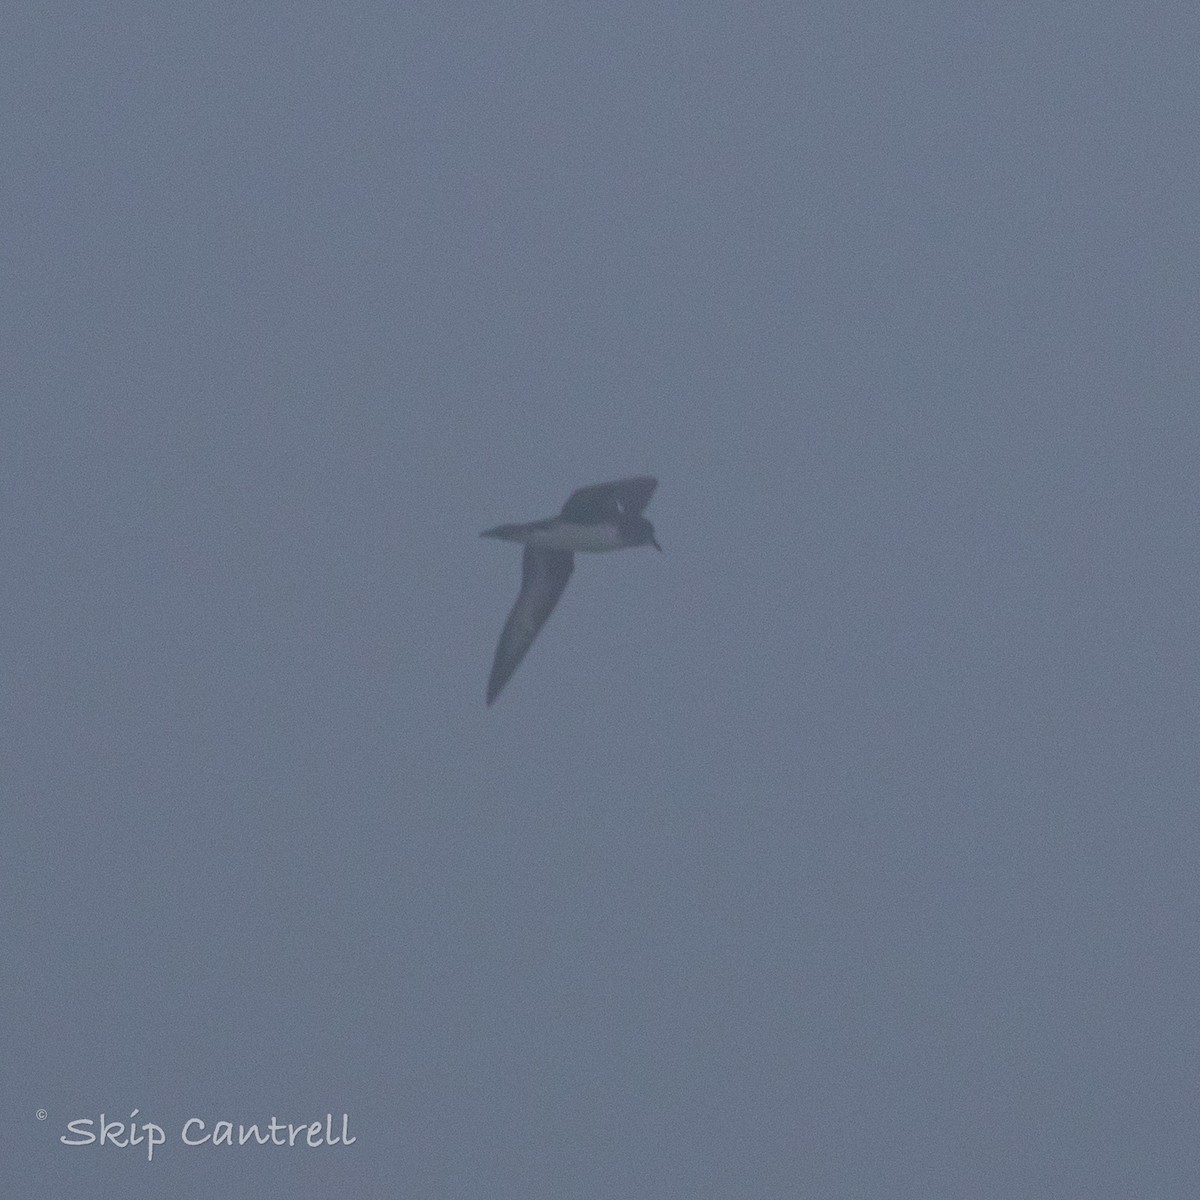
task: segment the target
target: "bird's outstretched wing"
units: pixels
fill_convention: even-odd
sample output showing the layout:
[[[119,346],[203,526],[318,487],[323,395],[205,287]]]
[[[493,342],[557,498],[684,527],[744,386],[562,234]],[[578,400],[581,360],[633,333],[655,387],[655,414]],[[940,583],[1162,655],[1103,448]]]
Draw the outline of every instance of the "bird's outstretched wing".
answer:
[[[563,507],[561,517],[569,521],[590,522],[612,519],[626,515],[640,515],[648,504],[657,485],[656,477],[639,476],[616,481],[583,487],[574,492]]]
[[[523,555],[521,590],[505,624],[497,647],[487,689],[487,704],[491,704],[510,678],[556,605],[573,571],[573,554],[568,551],[538,548],[526,544]]]

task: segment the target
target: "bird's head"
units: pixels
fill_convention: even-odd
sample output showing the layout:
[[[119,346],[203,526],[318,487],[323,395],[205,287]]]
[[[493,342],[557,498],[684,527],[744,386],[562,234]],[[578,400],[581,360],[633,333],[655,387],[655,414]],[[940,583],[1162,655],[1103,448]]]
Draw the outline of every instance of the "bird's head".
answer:
[[[651,521],[639,515],[625,518],[624,533],[629,540],[629,544],[635,546],[652,545],[662,554],[662,548],[656,540],[654,528]]]

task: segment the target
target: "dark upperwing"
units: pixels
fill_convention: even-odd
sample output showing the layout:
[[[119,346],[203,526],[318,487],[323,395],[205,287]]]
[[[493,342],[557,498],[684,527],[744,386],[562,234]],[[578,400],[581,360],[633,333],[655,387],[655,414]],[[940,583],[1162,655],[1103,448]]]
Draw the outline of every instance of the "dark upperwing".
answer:
[[[506,621],[496,650],[487,690],[487,705],[491,704],[509,680],[556,605],[573,571],[573,556],[572,552],[541,548],[525,545],[522,562],[522,585],[516,601]]]
[[[640,515],[648,504],[657,485],[657,479],[649,476],[640,476],[611,482],[587,486],[579,489],[570,496],[560,514],[563,519],[583,523],[612,519],[625,515]]]

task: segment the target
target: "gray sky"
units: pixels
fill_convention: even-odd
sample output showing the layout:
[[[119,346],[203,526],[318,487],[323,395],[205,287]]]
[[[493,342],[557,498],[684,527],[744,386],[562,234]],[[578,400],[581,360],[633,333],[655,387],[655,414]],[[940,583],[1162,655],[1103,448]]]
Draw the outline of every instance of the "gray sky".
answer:
[[[3,162],[2,656],[4,1195],[59,1197],[889,1197],[1189,1197],[1200,1193],[1197,698],[1200,19],[1187,6],[536,4],[164,5],[20,5],[0,45]],[[561,605],[495,707],[483,706],[490,656],[519,581],[519,552],[477,531],[554,513],[575,486],[644,471],[662,481],[649,511],[665,550],[582,557]],[[317,1121],[347,1113],[353,1146],[189,1148],[183,1122]],[[136,1110],[168,1138],[160,1149],[62,1145],[68,1122]]]

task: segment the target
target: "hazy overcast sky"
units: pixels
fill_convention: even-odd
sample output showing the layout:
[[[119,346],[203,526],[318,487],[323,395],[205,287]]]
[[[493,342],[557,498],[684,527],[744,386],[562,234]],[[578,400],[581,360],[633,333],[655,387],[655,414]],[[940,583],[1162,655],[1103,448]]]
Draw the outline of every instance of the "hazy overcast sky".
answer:
[[[440,1197],[491,1200],[1168,1198],[1200,1196],[1200,777],[1196,593],[1200,587],[1200,17],[1191,5],[512,3],[131,3],[19,3],[0,43],[3,248],[0,578],[4,1095],[0,1192],[30,1198]],[[559,608],[495,706],[483,704],[491,653],[518,586],[520,553],[477,532],[554,513],[576,486],[643,472],[661,479],[649,513],[665,550],[582,557]],[[352,1146],[186,1147],[183,1123],[323,1121],[348,1121]],[[64,1146],[69,1121],[127,1119],[163,1127],[162,1147]]]

